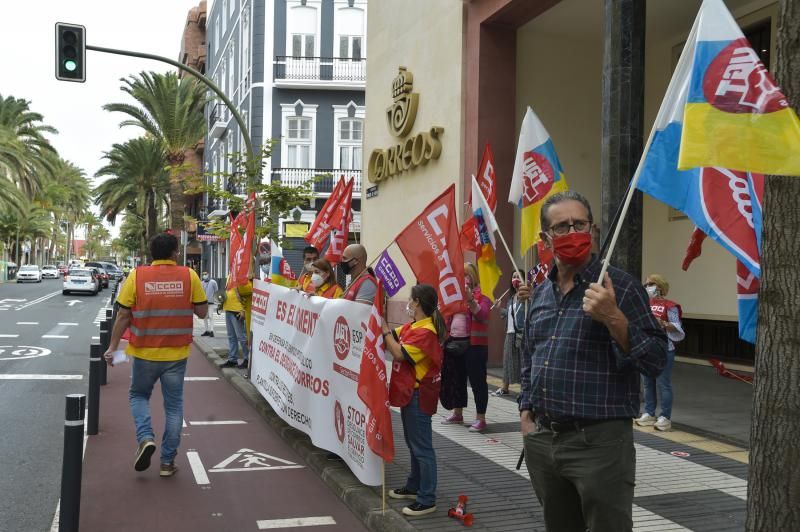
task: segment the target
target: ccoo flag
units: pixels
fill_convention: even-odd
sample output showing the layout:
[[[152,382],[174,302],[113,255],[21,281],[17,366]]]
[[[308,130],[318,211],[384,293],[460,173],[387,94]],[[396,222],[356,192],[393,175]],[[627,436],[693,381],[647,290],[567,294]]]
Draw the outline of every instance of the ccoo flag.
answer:
[[[494,302],[494,291],[502,274],[497,264],[495,255],[496,243],[494,234],[498,227],[493,213],[474,174],[472,180],[471,204],[479,241],[480,248],[476,251],[481,292]]]
[[[561,165],[550,137],[541,122],[529,106],[522,123],[512,177],[508,201],[518,206],[521,212],[521,253],[524,255],[530,247],[534,245],[539,238],[540,226],[540,210],[546,198],[558,192],[567,190],[567,186]]]
[[[687,69],[676,69],[673,79],[683,75],[688,90],[681,108],[684,127],[680,145],[679,168],[722,167],[734,170],[785,175],[800,175],[800,121],[784,95],[743,34],[722,0],[704,0],[686,46],[687,50],[691,48],[691,67]]]

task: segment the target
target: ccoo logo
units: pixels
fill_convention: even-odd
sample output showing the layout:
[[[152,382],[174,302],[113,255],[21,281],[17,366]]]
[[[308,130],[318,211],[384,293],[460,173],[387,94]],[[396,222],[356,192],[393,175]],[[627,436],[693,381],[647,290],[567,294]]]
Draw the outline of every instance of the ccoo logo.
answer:
[[[334,348],[336,355],[339,360],[344,360],[347,356],[350,350],[351,338],[350,328],[346,319],[341,315],[336,321],[334,328]]]

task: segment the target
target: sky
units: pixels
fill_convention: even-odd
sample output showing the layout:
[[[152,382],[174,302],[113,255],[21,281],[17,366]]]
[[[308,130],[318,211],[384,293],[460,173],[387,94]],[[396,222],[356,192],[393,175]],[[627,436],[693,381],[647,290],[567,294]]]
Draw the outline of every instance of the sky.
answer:
[[[199,4],[199,0],[78,0],[70,2],[51,0],[29,0],[21,2],[2,0],[2,8],[4,52],[0,56],[0,93],[2,97],[12,96],[29,100],[31,109],[44,115],[44,123],[55,127],[60,133],[51,137],[51,141],[61,156],[84,169],[90,179],[104,163],[102,156],[115,142],[123,142],[141,134],[141,129],[132,126],[118,127],[126,116],[101,110],[103,105],[110,102],[132,102],[120,89],[120,78],[146,70],[164,72],[174,68],[166,64],[147,60],[87,51],[85,84],[55,80],[55,22],[78,23],[86,27],[86,41],[91,45],[148,52],[178,60],[182,34],[188,11]],[[122,219],[118,219],[115,226],[109,228],[115,236]]]

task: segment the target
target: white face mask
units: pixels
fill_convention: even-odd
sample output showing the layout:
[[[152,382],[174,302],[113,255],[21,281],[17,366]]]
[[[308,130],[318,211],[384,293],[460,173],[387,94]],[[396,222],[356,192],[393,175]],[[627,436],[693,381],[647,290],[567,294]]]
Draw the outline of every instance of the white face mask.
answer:
[[[415,311],[410,305],[410,301],[406,306],[405,311],[408,316],[412,318],[415,316]]]
[[[268,275],[270,271],[270,269],[269,265],[264,264],[266,265],[261,265],[260,269],[264,275]]]
[[[311,282],[314,287],[317,288],[324,284],[325,280],[323,278],[321,274],[315,273],[311,275]]]
[[[650,298],[656,297],[658,293],[658,287],[654,285],[650,285],[645,287],[648,294]]]
[[[202,278],[204,281],[208,281],[209,280],[209,276],[207,275],[203,275]]]

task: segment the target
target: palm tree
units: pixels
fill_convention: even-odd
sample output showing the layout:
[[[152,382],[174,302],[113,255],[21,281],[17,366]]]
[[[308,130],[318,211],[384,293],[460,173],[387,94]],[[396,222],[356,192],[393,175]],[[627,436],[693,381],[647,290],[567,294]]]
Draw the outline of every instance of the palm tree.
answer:
[[[167,204],[170,183],[166,168],[166,154],[160,141],[150,137],[141,137],[122,144],[114,144],[111,150],[103,156],[109,162],[95,174],[96,177],[113,176],[94,188],[95,204],[100,206],[101,215],[113,225],[118,215],[128,210],[146,219],[146,236],[147,241],[156,234],[161,207]]]
[[[131,118],[124,121],[120,125],[132,125],[140,127],[160,141],[165,152],[169,166],[170,188],[170,224],[173,230],[184,230],[184,201],[185,180],[190,177],[183,166],[186,151],[196,145],[206,132],[206,126],[203,110],[207,99],[205,87],[194,78],[189,76],[180,78],[173,72],[162,74],[151,72],[142,72],[138,75],[121,80],[123,84],[121,90],[134,98],[140,106],[122,103],[111,103],[104,106],[105,110],[125,113]]]

